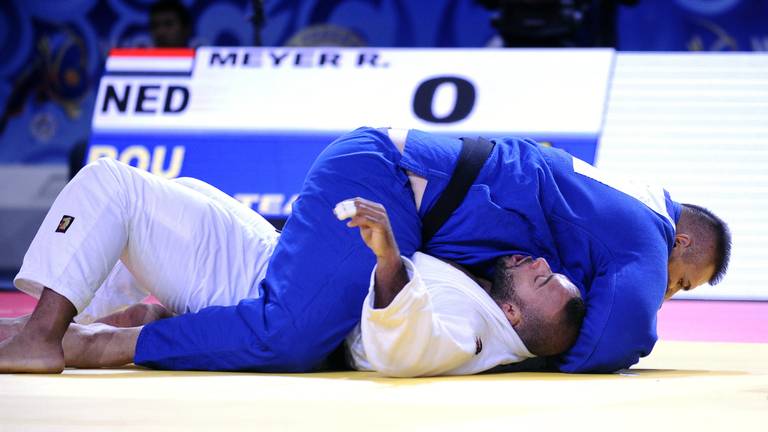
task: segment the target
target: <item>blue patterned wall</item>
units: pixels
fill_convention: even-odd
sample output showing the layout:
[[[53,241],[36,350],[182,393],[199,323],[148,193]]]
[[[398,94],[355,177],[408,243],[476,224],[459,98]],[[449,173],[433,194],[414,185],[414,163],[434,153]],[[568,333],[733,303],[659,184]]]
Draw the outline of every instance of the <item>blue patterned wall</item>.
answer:
[[[15,0],[0,2],[0,90],[0,163],[60,163],[66,161],[69,150],[75,143],[87,140],[96,88],[104,60],[110,48],[117,46],[151,46],[151,39],[147,31],[148,7],[153,1],[131,0]],[[233,45],[250,44],[253,39],[253,30],[246,18],[249,2],[240,0],[211,3],[187,1],[196,20],[197,37],[192,41],[196,44],[222,44]]]
[[[104,60],[111,47],[151,46],[151,39],[147,31],[148,9],[154,0],[14,0],[0,2],[0,114],[0,163],[60,163],[66,161],[69,150],[77,142],[87,140],[96,86]],[[267,0],[265,4],[266,24],[261,34],[264,45],[283,45],[287,43],[391,46],[482,46],[493,36],[489,13],[471,1],[457,0],[410,1],[404,0],[317,0],[311,1]],[[253,10],[250,0],[186,1],[194,20],[193,45],[251,45],[256,32],[249,20]]]
[[[150,46],[151,40],[147,31],[148,9],[154,0],[4,0],[0,2],[0,105],[0,163],[63,163],[74,143],[87,140],[95,89],[106,54],[112,46]],[[392,47],[484,47],[495,34],[490,24],[491,13],[472,0],[264,0],[266,23],[261,32],[262,44],[274,46],[289,44],[362,45]],[[768,3],[764,0],[642,0],[636,8],[624,8],[619,15],[619,48],[629,50],[768,50]],[[256,33],[249,19],[253,11],[251,0],[183,0],[195,18],[193,45],[251,45]]]
[[[768,1],[764,0],[643,0],[634,8],[621,10],[617,21],[620,31],[618,48],[622,50],[643,51],[768,51]]]

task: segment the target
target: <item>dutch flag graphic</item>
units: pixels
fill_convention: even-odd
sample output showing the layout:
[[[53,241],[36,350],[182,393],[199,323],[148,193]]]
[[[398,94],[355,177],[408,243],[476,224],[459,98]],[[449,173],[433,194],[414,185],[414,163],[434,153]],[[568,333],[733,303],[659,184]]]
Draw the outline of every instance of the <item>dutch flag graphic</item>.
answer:
[[[172,49],[115,48],[111,50],[106,63],[106,74],[114,76],[167,76],[190,77],[194,66],[195,50],[190,48]]]

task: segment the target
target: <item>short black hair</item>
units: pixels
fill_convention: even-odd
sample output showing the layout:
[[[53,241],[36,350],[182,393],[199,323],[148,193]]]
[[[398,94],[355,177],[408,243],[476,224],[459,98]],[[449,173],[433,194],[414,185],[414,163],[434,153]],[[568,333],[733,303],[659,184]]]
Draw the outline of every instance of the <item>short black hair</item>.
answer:
[[[720,218],[708,209],[697,205],[686,203],[682,204],[683,210],[692,218],[693,223],[707,230],[711,236],[714,244],[713,253],[713,263],[715,269],[713,275],[708,281],[710,285],[715,285],[721,282],[727,272],[730,260],[732,241],[731,233],[727,224]]]
[[[570,330],[574,330],[578,336],[586,314],[586,304],[581,296],[573,296],[566,304],[564,308],[563,315],[564,326]],[[575,340],[570,344],[572,345]]]
[[[510,302],[518,306],[523,318],[522,323],[514,329],[527,349],[536,356],[549,356],[563,353],[574,344],[577,338],[586,313],[586,307],[579,291],[575,291],[557,314],[550,319],[546,319],[526,304],[517,294],[513,275],[505,270],[504,256],[496,260],[493,282],[490,289],[490,296],[498,304]]]
[[[560,354],[568,350],[575,343],[586,313],[586,307],[582,298],[574,294],[565,304],[557,316],[550,320],[546,320],[542,317],[535,314],[524,305],[520,304],[523,320],[522,326],[515,329],[528,350],[536,356],[551,356]]]
[[[189,11],[179,0],[160,0],[150,6],[150,16],[163,12],[172,12],[178,17],[182,25],[187,28],[191,27],[192,19]]]

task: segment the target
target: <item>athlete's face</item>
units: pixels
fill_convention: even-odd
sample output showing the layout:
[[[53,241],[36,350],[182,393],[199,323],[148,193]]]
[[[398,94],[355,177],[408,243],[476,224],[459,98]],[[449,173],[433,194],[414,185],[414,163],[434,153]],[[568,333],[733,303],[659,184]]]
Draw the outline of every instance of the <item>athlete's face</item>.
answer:
[[[711,278],[714,273],[714,264],[703,265],[686,261],[681,258],[671,258],[669,262],[668,271],[668,284],[665,296],[665,300],[669,299],[680,290],[688,291],[706,283]]]
[[[688,291],[706,283],[714,274],[715,269],[713,263],[709,260],[705,260],[689,258],[690,240],[686,234],[676,235],[675,244],[671,253],[668,268],[668,284],[665,296],[665,300],[669,299],[676,293],[681,290]]]
[[[501,258],[497,262],[495,283],[501,283],[510,294],[513,301],[521,309],[526,309],[544,319],[554,319],[562,310],[564,306],[572,297],[580,295],[577,287],[564,275],[553,272],[545,259],[519,255],[513,255]]]

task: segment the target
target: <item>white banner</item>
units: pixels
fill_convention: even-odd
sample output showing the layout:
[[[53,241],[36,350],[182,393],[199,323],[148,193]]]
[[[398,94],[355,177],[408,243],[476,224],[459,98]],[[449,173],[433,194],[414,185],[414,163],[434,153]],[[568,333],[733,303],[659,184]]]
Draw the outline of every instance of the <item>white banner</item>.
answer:
[[[303,131],[344,131],[363,125],[380,125],[460,132],[505,133],[555,133],[596,135],[601,127],[614,52],[608,49],[584,50],[484,50],[289,48],[231,48],[207,47],[196,50],[174,50],[165,56],[162,51],[115,50],[110,57],[99,91],[93,126],[96,131],[134,130]]]

